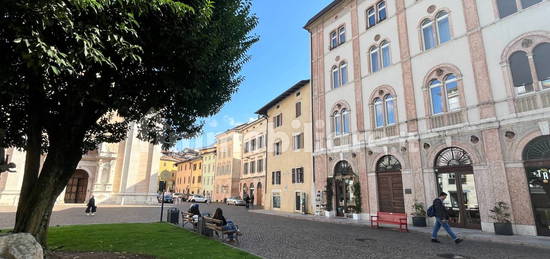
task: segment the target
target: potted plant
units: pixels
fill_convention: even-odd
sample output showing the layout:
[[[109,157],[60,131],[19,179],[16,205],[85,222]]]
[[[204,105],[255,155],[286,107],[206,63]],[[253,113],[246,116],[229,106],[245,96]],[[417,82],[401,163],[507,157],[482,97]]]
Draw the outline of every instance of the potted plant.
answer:
[[[494,208],[489,211],[493,214],[489,216],[494,220],[495,220],[494,224],[495,234],[500,235],[513,235],[513,231],[512,226],[510,219],[510,213],[508,213],[509,207],[505,202],[500,201],[496,203]]]
[[[356,220],[360,220],[361,218],[362,207],[361,196],[360,182],[359,181],[355,181],[353,187],[353,192],[354,196],[355,208],[354,212],[352,215],[353,219]]]
[[[326,191],[326,198],[325,215],[326,217],[330,217],[334,215],[336,213],[334,213],[332,204],[333,200],[333,182],[332,178],[327,178],[327,183],[325,193]]]
[[[425,227],[427,226],[426,219],[426,212],[424,208],[424,204],[420,202],[416,201],[415,201],[412,207],[414,211],[415,212],[411,213],[413,222],[413,226],[418,227]]]

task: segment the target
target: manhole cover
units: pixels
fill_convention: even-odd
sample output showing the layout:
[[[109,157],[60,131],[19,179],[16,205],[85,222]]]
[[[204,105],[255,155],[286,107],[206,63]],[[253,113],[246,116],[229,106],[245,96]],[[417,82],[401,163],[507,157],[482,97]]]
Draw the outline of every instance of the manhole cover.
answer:
[[[461,255],[453,254],[438,254],[437,256],[441,257],[441,258],[458,259],[465,259],[466,257]]]
[[[361,242],[372,241],[373,241],[373,239],[363,238],[358,238],[354,240]]]

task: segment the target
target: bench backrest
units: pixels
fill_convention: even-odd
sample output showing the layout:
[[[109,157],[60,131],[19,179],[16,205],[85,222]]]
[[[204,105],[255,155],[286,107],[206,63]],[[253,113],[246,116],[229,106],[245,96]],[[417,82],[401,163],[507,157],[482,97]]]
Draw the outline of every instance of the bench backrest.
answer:
[[[222,220],[214,219],[210,217],[204,216],[203,218],[206,222],[207,223],[216,224],[220,224],[220,226],[223,222]]]
[[[395,222],[399,222],[401,218],[402,219],[406,219],[407,218],[406,214],[400,213],[382,212],[377,212],[378,220],[390,221]]]

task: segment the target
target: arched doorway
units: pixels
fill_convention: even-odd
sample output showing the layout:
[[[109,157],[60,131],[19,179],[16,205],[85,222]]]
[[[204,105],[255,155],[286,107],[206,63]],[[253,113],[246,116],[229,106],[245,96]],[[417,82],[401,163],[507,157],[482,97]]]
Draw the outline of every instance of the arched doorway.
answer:
[[[88,174],[83,170],[77,170],[73,176],[70,179],[66,188],[64,202],[67,203],[84,203],[86,200],[88,181]]]
[[[248,194],[248,189],[246,183],[243,183],[242,188],[242,199],[246,198]]]
[[[441,151],[436,158],[434,166],[434,170],[436,174],[438,187],[438,192],[446,192],[448,195],[447,199],[443,202],[449,213],[450,218],[449,222],[453,226],[465,228],[481,229],[481,222],[474,175],[471,158],[465,150],[457,147],[451,147]]]
[[[257,185],[256,197],[255,201],[256,199],[256,205],[258,206],[262,206],[262,194],[263,196],[262,189],[262,185],[260,181]]]
[[[251,201],[252,206],[254,204],[255,194],[254,184],[252,183],[250,183],[249,192],[250,197]]]
[[[550,135],[535,138],[527,144],[523,151],[523,158],[527,175],[527,179],[537,230],[538,235],[550,236],[550,153]]]
[[[378,189],[379,211],[384,212],[405,213],[403,188],[401,168],[402,168],[400,163],[394,156],[388,155],[381,158],[377,163],[376,169]]]
[[[341,161],[336,164],[334,171],[334,180],[336,204],[336,215],[341,217],[345,216],[345,213],[351,213],[355,212],[355,199],[353,189],[355,183],[359,180],[357,176],[354,172],[350,164],[346,161]]]

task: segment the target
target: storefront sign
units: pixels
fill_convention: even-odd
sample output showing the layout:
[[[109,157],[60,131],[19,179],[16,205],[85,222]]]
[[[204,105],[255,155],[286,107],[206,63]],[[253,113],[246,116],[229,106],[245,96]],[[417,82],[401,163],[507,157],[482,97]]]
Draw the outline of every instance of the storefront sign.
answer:
[[[548,184],[550,180],[550,170],[545,168],[542,168],[535,171],[531,172],[533,176],[541,180],[544,184]]]

